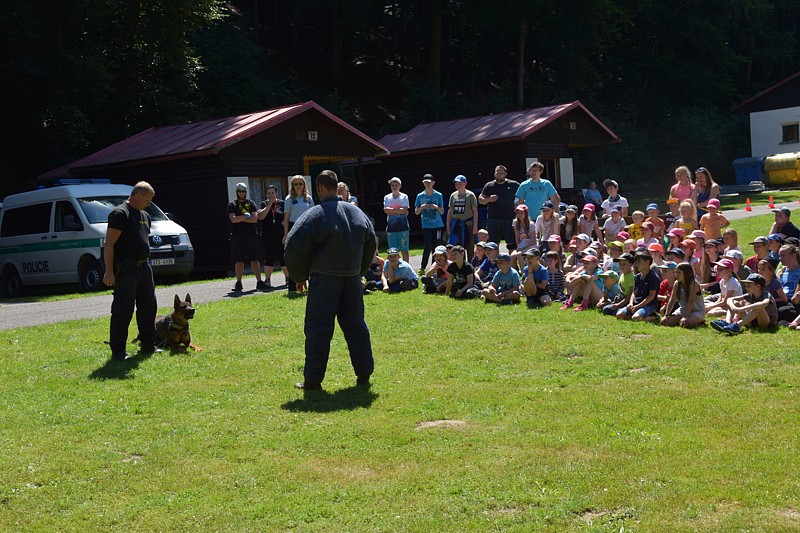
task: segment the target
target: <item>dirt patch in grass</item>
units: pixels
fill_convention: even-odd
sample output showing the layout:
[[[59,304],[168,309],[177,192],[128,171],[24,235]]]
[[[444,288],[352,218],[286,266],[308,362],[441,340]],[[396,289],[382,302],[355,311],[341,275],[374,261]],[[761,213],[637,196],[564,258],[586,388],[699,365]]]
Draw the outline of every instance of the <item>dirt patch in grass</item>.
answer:
[[[139,454],[131,454],[121,460],[124,463],[132,463],[136,464],[137,463],[141,460],[143,459],[143,455]]]
[[[463,428],[467,426],[466,421],[456,420],[450,420],[445,419],[441,420],[436,420],[430,421],[420,422],[416,424],[415,429],[419,430],[442,427],[445,428]]]
[[[592,525],[596,523],[603,524],[609,524],[615,522],[619,522],[623,523],[627,520],[634,520],[634,508],[623,508],[612,510],[599,510],[588,508],[575,514],[589,525]]]
[[[779,515],[796,521],[800,520],[800,510],[794,509],[785,509],[780,511],[779,510]]]
[[[516,516],[524,514],[525,510],[524,508],[512,506],[502,506],[484,510],[483,513],[484,515],[493,516]]]
[[[647,367],[639,367],[637,368],[633,368],[629,369],[629,372],[632,373],[636,373],[643,372],[647,370]]]

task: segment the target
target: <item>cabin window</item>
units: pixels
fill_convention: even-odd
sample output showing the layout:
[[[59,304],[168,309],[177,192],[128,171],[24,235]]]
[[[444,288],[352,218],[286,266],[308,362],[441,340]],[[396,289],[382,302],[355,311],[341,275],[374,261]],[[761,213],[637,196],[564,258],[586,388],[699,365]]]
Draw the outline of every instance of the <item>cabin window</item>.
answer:
[[[800,143],[800,129],[798,123],[794,123],[792,124],[786,124],[782,125],[782,139],[781,144]]]

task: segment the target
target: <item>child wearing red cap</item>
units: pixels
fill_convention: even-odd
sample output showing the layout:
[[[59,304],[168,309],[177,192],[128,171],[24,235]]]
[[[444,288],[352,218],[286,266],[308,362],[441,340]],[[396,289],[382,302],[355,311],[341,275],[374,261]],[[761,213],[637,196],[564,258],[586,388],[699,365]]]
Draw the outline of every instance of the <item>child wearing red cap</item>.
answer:
[[[719,278],[720,292],[718,300],[713,302],[706,298],[706,314],[709,316],[724,316],[728,311],[728,302],[732,299],[741,296],[743,293],[742,285],[733,273],[734,264],[729,258],[723,258],[713,264],[717,266],[717,277]]]
[[[730,225],[730,221],[723,215],[719,213],[720,201],[716,198],[711,198],[707,204],[707,213],[700,217],[699,226],[705,233],[707,239],[722,239],[721,229]]]

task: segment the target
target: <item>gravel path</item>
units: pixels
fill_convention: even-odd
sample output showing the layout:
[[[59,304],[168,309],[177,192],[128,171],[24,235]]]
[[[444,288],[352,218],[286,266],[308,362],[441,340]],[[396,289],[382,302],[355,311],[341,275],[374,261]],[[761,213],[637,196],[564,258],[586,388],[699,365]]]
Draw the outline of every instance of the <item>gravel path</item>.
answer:
[[[44,324],[91,318],[101,318],[109,315],[112,298],[110,294],[52,302],[16,302],[9,299],[0,305],[0,331]],[[255,280],[252,276],[244,278],[244,285],[247,290],[240,294],[230,293],[234,282],[232,278],[227,280],[193,284],[188,286],[157,288],[156,295],[160,307],[170,307],[176,292],[182,297],[190,291],[194,303],[198,304],[232,298],[271,297],[284,292],[283,277],[280,273],[272,277],[273,284],[282,283],[269,293],[254,291]],[[765,205],[752,205],[752,211],[748,212],[743,209],[723,211],[727,218],[731,221],[770,213],[770,209]],[[411,256],[410,262],[416,271],[420,266],[421,256]],[[777,204],[777,207],[788,207],[794,210],[800,208],[797,202]]]

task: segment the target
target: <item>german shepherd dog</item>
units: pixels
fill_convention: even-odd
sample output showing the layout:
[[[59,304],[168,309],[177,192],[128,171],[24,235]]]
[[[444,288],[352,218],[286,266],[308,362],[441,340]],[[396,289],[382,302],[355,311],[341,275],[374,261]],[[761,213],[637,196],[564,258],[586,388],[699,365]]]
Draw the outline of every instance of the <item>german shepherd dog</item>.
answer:
[[[155,324],[156,332],[155,341],[155,345],[160,348],[168,348],[173,351],[179,351],[186,352],[187,347],[197,352],[203,350],[191,342],[191,337],[189,329],[189,320],[194,317],[195,310],[192,306],[190,294],[187,293],[185,301],[181,301],[178,295],[175,295],[174,304],[174,311],[169,315],[157,318]]]

